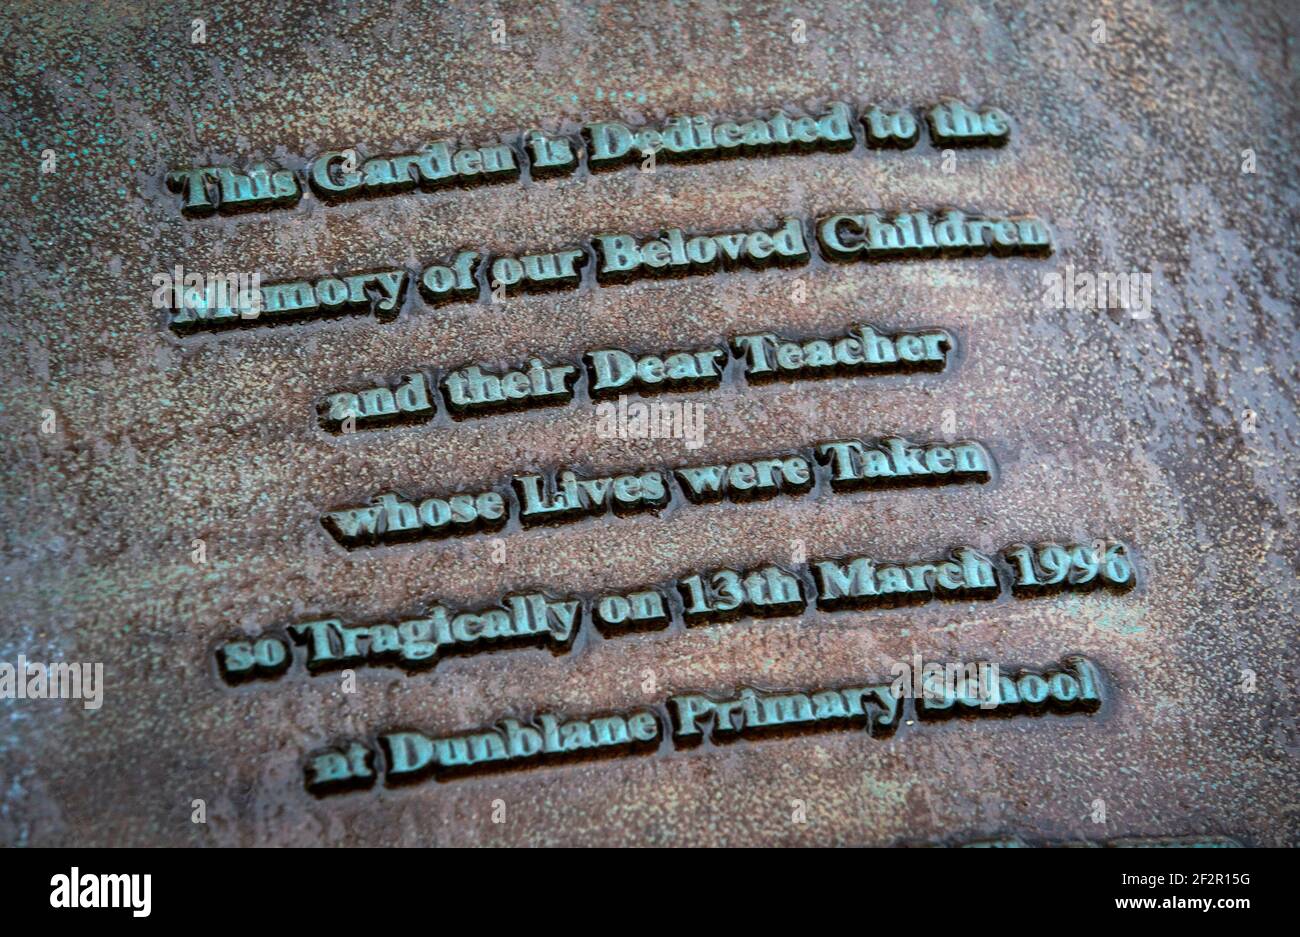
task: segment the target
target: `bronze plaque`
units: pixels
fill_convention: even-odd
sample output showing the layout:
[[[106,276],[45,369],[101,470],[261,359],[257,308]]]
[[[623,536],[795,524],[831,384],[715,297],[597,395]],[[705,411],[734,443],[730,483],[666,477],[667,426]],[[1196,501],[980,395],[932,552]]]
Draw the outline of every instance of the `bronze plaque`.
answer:
[[[0,39],[4,190],[3,577],[0,581],[0,843],[26,845],[1129,845],[1295,845],[1300,842],[1297,614],[1296,63],[1293,4],[769,4],[220,4],[149,3],[11,4]]]

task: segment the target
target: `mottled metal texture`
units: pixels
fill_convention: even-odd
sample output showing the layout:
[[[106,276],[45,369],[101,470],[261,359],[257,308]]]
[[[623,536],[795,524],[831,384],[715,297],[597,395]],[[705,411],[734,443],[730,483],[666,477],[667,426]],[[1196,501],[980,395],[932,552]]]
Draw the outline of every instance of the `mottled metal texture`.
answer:
[[[915,844],[1015,838],[1032,843],[1162,836],[1225,836],[1247,845],[1300,843],[1297,614],[1296,6],[1278,3],[758,3],[440,6],[301,2],[9,3],[0,17],[3,506],[0,659],[104,661],[107,687],[99,712],[72,702],[0,701],[0,842],[15,844]],[[963,542],[990,552],[1018,539],[1088,539],[1109,534],[1136,545],[1145,581],[1137,591],[789,618],[580,642],[567,656],[529,649],[449,659],[424,676],[363,669],[354,695],[331,676],[226,687],[211,661],[215,640],[332,611],[350,620],[383,619],[433,597],[470,604],[530,586],[569,592],[635,587],[696,569],[787,561],[797,539],[808,552],[925,559]],[[1040,214],[1058,238],[1053,259],[954,260],[748,272],[420,310],[384,326],[367,317],[177,342],[150,304],[151,276],[177,265],[282,278],[434,261],[464,246],[509,253],[579,244],[591,231],[722,230],[842,209],[913,206]],[[633,707],[678,690],[813,686],[879,677],[910,654],[1045,665],[1084,653],[1107,672],[1111,696],[1101,715],[906,726],[887,743],[846,732],[575,764],[317,800],[304,792],[301,757],[314,746],[403,724],[444,733],[539,709],[579,714]],[[810,112],[831,100],[919,107],[947,96],[1003,108],[1016,123],[1008,148],[961,153],[949,175],[934,148],[689,164],[388,198],[225,219],[185,220],[160,185],[166,169],[203,162],[300,161],[336,146],[392,153],[444,134],[482,143],[535,126],[559,131],[599,117],[637,122],[681,113],[760,114],[782,105]],[[962,342],[961,364],[947,374],[782,384],[705,395],[706,447],[597,438],[593,413],[582,406],[334,438],[313,420],[317,394],[411,366],[573,355],[605,343],[648,350],[704,344],[747,329],[827,334],[864,319],[888,328],[943,326]],[[993,484],[717,506],[511,534],[502,566],[482,538],[344,552],[319,526],[318,511],[392,487],[416,493],[495,483],[517,470],[572,464],[614,469],[780,451],[820,439],[893,433],[936,439],[945,409],[1000,462]],[[1153,273],[1153,317],[1045,307],[1041,277],[1070,263],[1080,270]],[[808,302],[789,301],[793,276],[806,278]],[[191,44],[192,18],[206,19],[207,44]],[[492,19],[504,19],[508,45],[492,44]],[[207,824],[191,823],[192,800],[206,800]],[[207,565],[191,562],[192,540],[206,541]],[[39,172],[44,148],[58,153],[56,172]],[[44,409],[57,414],[57,433],[40,434]],[[1256,152],[1258,173],[1242,174],[1243,149]],[[1243,668],[1259,674],[1255,693],[1241,692]]]

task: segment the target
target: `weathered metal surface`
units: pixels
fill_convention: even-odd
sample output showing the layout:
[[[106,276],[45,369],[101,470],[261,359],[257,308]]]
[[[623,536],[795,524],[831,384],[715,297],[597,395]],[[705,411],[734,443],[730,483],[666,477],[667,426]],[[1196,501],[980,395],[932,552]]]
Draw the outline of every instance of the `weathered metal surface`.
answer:
[[[799,4],[744,2],[672,6],[256,3],[10,4],[0,18],[3,476],[0,660],[103,661],[104,703],[0,700],[0,842],[15,844],[858,844],[1115,841],[1147,836],[1300,844],[1297,613],[1296,65],[1294,4]],[[562,656],[537,648],[445,660],[431,673],[359,670],[356,693],[298,671],[278,682],[227,686],[212,660],[217,640],[316,617],[387,621],[433,596],[470,607],[537,587],[579,593],[632,588],[696,570],[787,562],[797,540],[809,555],[937,556],[957,542],[992,552],[1016,540],[1085,540],[1120,536],[1138,548],[1144,577],[1138,590],[756,620],[606,640],[593,634]],[[418,310],[384,325],[367,316],[218,337],[176,338],[150,304],[152,276],[174,268],[260,271],[267,280],[434,262],[465,246],[501,254],[578,244],[594,231],[727,230],[858,207],[903,210],[913,206],[1032,212],[1052,223],[1057,250],[1050,260],[938,260],[880,265],[812,263],[803,305],[790,302],[791,271],[741,272]],[[1042,665],[1084,653],[1108,676],[1107,706],[1097,716],[931,723],[878,742],[853,733],[800,736],[578,763],[316,800],[303,790],[303,755],[332,739],[406,725],[444,733],[488,724],[506,713],[628,711],[676,691],[818,686],[879,677],[910,655]],[[484,141],[536,127],[555,133],[601,117],[637,124],[681,113],[820,112],[832,100],[918,108],[950,96],[1003,108],[1016,127],[1007,147],[960,152],[950,174],[933,147],[691,163],[392,197],[187,220],[161,181],[176,166],[271,159],[292,167],[329,148],[401,153],[439,135]],[[316,424],[319,394],[422,366],[579,357],[589,347],[696,348],[746,330],[829,335],[862,320],[891,330],[942,327],[958,337],[961,361],[943,374],[727,387],[707,396],[704,448],[599,437],[590,409],[563,407],[336,437]],[[513,533],[498,564],[488,538],[423,541],[349,553],[320,527],[319,511],[385,491],[475,490],[523,470],[582,465],[600,471],[781,452],[820,439],[895,434],[934,439],[946,411],[999,462],[992,484],[719,506]],[[1153,273],[1152,317],[1045,306],[1042,275],[1064,269]],[[206,43],[192,43],[192,18],[205,18]]]

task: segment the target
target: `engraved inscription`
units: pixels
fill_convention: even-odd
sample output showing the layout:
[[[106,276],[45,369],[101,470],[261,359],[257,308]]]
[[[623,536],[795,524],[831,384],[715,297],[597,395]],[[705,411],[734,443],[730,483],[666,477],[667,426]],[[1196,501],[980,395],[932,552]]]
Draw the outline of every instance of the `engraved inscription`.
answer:
[[[877,441],[843,440],[819,444],[813,450],[721,464],[682,466],[670,471],[656,469],[591,477],[581,475],[571,469],[515,475],[504,488],[408,500],[397,493],[380,493],[368,504],[327,511],[320,517],[325,529],[341,544],[349,548],[421,538],[451,536],[498,529],[515,517],[525,526],[571,522],[608,513],[623,515],[663,509],[674,496],[684,504],[701,504],[724,499],[741,502],[782,495],[799,496],[809,492],[824,477],[832,494],[870,487],[949,484],[990,480],[993,460],[981,444],[971,441],[915,445],[900,437],[886,437]]]
[[[410,282],[419,282],[418,294],[427,306],[451,302],[496,301],[514,292],[577,289],[581,284],[581,268],[590,261],[595,268],[595,289],[648,277],[688,277],[745,267],[756,269],[809,264],[814,245],[830,260],[899,260],[932,257],[1014,256],[1044,257],[1052,252],[1052,237],[1046,223],[1034,216],[980,217],[953,210],[940,217],[919,211],[883,217],[875,212],[832,214],[816,222],[816,241],[808,240],[802,219],[787,216],[773,229],[754,228],[695,236],[675,227],[646,239],[632,233],[598,233],[582,248],[494,257],[465,249],[444,263],[433,263],[417,274],[400,268],[354,274],[322,276],[261,286],[261,304],[248,310],[226,303],[187,302],[171,310],[167,325],[180,334],[239,326],[272,325],[359,312],[372,312],[380,322],[390,321],[403,311]]]
[[[1025,589],[1018,544],[992,558],[968,546],[958,546],[936,561],[894,563],[863,555],[815,560],[790,568],[771,564],[748,570],[725,568],[690,573],[663,583],[596,595],[552,595],[544,591],[507,595],[497,603],[470,610],[458,610],[434,600],[416,616],[389,622],[349,625],[336,618],[315,619],[268,631],[254,638],[230,638],[215,649],[218,668],[228,683],[280,679],[297,664],[312,675],[332,669],[395,666],[411,671],[429,670],[446,655],[539,646],[567,654],[584,628],[594,628],[608,639],[662,630],[678,625],[686,628],[727,625],[746,619],[789,617],[816,611],[828,613],[919,605],[933,600],[994,601],[1005,595],[1018,600],[1048,596],[1046,589]],[[1114,564],[1104,583],[1120,593],[1132,588],[1137,580],[1128,546],[1119,540],[1103,540],[1113,559],[1122,558],[1122,567]],[[1059,588],[1086,591],[1095,587],[1092,579],[1062,584]]]
[[[613,348],[595,348],[573,361],[548,361],[534,356],[521,366],[501,370],[475,363],[445,371],[411,369],[380,385],[328,393],[316,402],[319,425],[331,432],[340,432],[346,420],[352,430],[383,427],[399,422],[434,420],[442,408],[453,421],[530,408],[566,405],[574,401],[590,402],[630,393],[702,392],[720,389],[728,372],[749,383],[941,371],[946,367],[956,346],[954,337],[942,328],[891,333],[863,324],[832,338],[787,339],[771,332],[736,335],[728,345],[639,353]]]
[[[918,694],[902,691],[898,680],[804,690],[772,691],[743,686],[730,696],[688,692],[671,695],[662,704],[580,719],[543,712],[530,719],[505,717],[492,727],[437,737],[413,729],[380,733],[373,747],[354,738],[308,754],[304,767],[306,789],[318,795],[372,787],[381,772],[388,787],[428,780],[450,780],[474,771],[489,771],[593,757],[605,752],[636,753],[657,750],[665,740],[675,749],[690,749],[706,741],[718,745],[744,738],[758,739],[795,732],[819,732],[859,729],[862,736],[887,739],[914,713],[921,720],[951,717],[1070,715],[1095,713],[1103,704],[1102,677],[1095,663],[1075,655],[1045,672],[1021,669],[986,685],[969,676],[956,682],[930,678]]]
[[[617,120],[591,121],[575,136],[533,130],[502,136],[499,143],[463,146],[452,140],[438,140],[411,152],[363,157],[358,148],[327,151],[307,160],[300,173],[263,161],[242,172],[231,166],[204,166],[172,170],[166,174],[167,190],[179,196],[182,214],[189,217],[293,207],[307,190],[328,204],[342,200],[521,180],[525,165],[536,179],[572,173],[583,163],[598,172],[641,163],[651,157],[672,163],[745,157],[851,151],[859,144],[855,128],[860,124],[867,149],[910,149],[919,139],[923,122],[937,147],[1001,147],[1010,139],[1011,119],[997,107],[975,108],[959,101],[944,101],[919,112],[923,120],[909,110],[888,110],[872,105],[856,113],[850,104],[836,100],[819,115],[790,115],[778,109],[771,116],[720,120],[707,115],[674,116],[656,125],[632,126]]]

